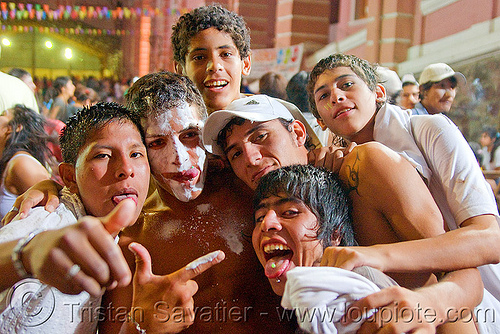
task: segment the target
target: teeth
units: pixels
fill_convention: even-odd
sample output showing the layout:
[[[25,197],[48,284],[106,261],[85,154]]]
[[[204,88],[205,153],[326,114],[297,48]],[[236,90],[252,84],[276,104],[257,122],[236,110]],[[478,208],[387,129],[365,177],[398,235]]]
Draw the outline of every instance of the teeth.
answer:
[[[351,108],[347,108],[349,109],[344,109],[338,112],[336,116],[338,116],[342,114],[351,110],[353,109]]]
[[[222,86],[227,84],[227,81],[223,80],[219,80],[217,81],[213,81],[206,84],[204,85],[208,87],[213,87]]]
[[[286,250],[290,250],[290,249],[287,245],[281,244],[268,244],[264,246],[264,252],[267,253],[271,253],[278,250],[281,251]]]

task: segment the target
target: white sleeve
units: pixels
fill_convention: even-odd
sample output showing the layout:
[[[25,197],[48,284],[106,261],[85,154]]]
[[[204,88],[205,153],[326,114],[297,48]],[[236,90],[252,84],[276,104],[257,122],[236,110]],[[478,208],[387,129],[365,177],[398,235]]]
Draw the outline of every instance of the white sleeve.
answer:
[[[38,233],[46,229],[45,226],[45,221],[50,213],[45,211],[43,207],[38,207],[31,209],[29,214],[25,219],[15,220],[8,224],[0,228],[0,241],[1,243],[10,241],[22,238],[32,232],[38,230]]]
[[[38,234],[43,231],[59,229],[76,223],[77,221],[72,212],[66,208],[65,204],[60,204],[54,212],[50,213],[42,207],[36,207],[31,209],[27,217],[19,220],[15,220],[8,224],[0,228],[0,242],[6,242],[22,238],[35,230]]]
[[[500,166],[500,147],[498,147],[495,151],[494,155],[494,159],[491,165],[492,168],[499,168]]]
[[[494,214],[498,216],[498,209],[491,188],[485,179],[469,145],[456,125],[444,115],[435,115],[431,116],[412,116],[412,127],[417,144],[423,153],[433,174],[430,187],[432,192],[432,182],[436,183],[437,191],[442,193],[445,201],[457,225],[459,225],[465,220],[474,216],[485,214]],[[438,205],[443,205],[439,201],[439,197],[432,193]]]

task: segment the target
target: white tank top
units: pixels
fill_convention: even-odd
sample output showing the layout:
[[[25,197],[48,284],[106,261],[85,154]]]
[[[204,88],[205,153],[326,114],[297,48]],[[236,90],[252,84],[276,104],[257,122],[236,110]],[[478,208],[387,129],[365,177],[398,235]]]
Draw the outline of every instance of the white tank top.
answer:
[[[2,178],[2,183],[0,187],[0,219],[2,219],[11,209],[18,195],[16,195],[8,191],[5,187],[4,178],[5,180],[5,174]],[[9,161],[9,163],[14,159],[20,156],[26,156],[31,158],[41,165],[39,161],[31,155],[23,153],[21,153],[14,155]]]

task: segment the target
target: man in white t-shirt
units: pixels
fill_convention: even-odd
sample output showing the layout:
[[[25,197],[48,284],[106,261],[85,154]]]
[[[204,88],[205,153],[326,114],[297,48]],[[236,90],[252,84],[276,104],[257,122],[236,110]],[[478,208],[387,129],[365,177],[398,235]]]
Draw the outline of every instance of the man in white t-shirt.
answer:
[[[33,92],[30,89],[23,81],[13,76],[7,74],[0,71],[0,111],[14,107],[17,104],[21,104],[34,110],[34,111],[39,112],[39,110],[37,102]]]

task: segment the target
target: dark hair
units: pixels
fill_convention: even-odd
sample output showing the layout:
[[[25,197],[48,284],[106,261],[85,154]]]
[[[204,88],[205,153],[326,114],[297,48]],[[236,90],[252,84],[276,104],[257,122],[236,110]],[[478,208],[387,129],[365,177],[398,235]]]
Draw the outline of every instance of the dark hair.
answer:
[[[138,112],[142,118],[162,114],[173,108],[181,106],[184,102],[195,106],[201,119],[205,119],[207,115],[206,107],[200,92],[189,78],[185,76],[170,72],[164,71],[145,75],[137,80],[128,91],[125,97],[128,109]]]
[[[120,104],[113,102],[99,102],[91,106],[86,106],[68,119],[66,125],[63,129],[59,140],[64,162],[72,164],[75,164],[81,149],[86,143],[89,138],[97,131],[101,129],[111,122],[114,121],[124,122],[128,121],[134,124],[139,132],[144,144],[144,133],[140,121],[139,115],[135,112],[130,111]]]
[[[14,154],[20,151],[26,151],[40,162],[46,168],[48,157],[50,156],[50,152],[47,146],[48,136],[44,128],[46,122],[43,116],[29,108],[19,104],[14,106],[11,110],[13,114],[13,118],[8,124],[12,131],[5,145],[4,150],[0,159],[0,174],[2,176],[7,164]]]
[[[272,72],[267,72],[260,78],[259,83],[259,93],[267,95],[272,97],[281,99],[286,100],[287,98],[287,94],[286,90],[287,80],[284,76],[278,73]]]
[[[231,135],[234,126],[240,126],[244,124],[247,119],[237,116],[233,116],[228,122],[219,132],[217,136],[217,145],[224,151],[227,146],[227,138]],[[283,126],[288,132],[292,132],[290,125],[291,125],[294,120],[290,121],[283,118],[277,118]],[[316,148],[308,134],[306,132],[306,136],[305,146],[307,150],[310,150]]]
[[[439,81],[430,81],[423,84],[419,86],[420,88],[420,90],[419,97],[421,101],[424,99],[424,92],[428,91],[433,85],[437,83],[443,81],[441,80]],[[453,85],[454,83],[455,87],[458,83],[457,78],[453,76],[448,78],[442,79],[444,80],[449,79]]]
[[[359,78],[365,82],[371,91],[375,91],[377,85],[379,81],[379,79],[374,66],[367,61],[359,58],[353,55],[348,55],[337,53],[322,59],[316,64],[311,72],[308,84],[307,85],[307,90],[309,97],[310,109],[316,118],[321,119],[321,118],[317,110],[314,98],[314,87],[319,76],[325,72],[325,71],[334,69],[338,67],[349,67]]]
[[[241,59],[247,57],[250,53],[250,32],[243,18],[237,14],[217,5],[211,5],[203,6],[195,9],[181,16],[176,24],[172,28],[171,44],[173,47],[173,54],[174,60],[185,66],[186,57],[191,39],[199,32],[213,27],[220,31],[227,33],[231,36],[234,43],[239,52]]]
[[[306,88],[309,77],[309,72],[305,71],[300,71],[291,77],[286,87],[286,91],[287,95],[289,101],[296,105],[302,112],[309,112],[310,110],[307,92]]]
[[[352,246],[357,245],[354,236],[351,213],[351,206],[349,199],[338,178],[338,176],[323,168],[318,168],[311,165],[290,165],[270,172],[261,178],[254,194],[253,204],[255,209],[262,200],[271,196],[290,197],[302,201],[311,211],[316,217],[318,221],[317,239],[320,240],[324,248],[332,245],[331,240],[340,237],[340,246]]]
[[[18,78],[21,79],[25,76],[27,76],[31,77],[31,74],[27,71],[23,69],[19,68],[13,68],[7,73],[10,75]]]
[[[419,87],[419,84],[417,82],[411,81],[406,81],[402,83],[402,87],[411,86],[415,86]]]
[[[492,150],[490,154],[490,159],[489,163],[494,161],[496,149],[500,146],[500,134],[497,130],[496,128],[489,126],[485,126],[483,129],[482,133],[485,133],[494,141]]]
[[[52,87],[56,90],[57,94],[60,94],[62,90],[62,86],[63,87],[72,79],[68,76],[59,76],[61,77],[57,77],[53,82]]]

